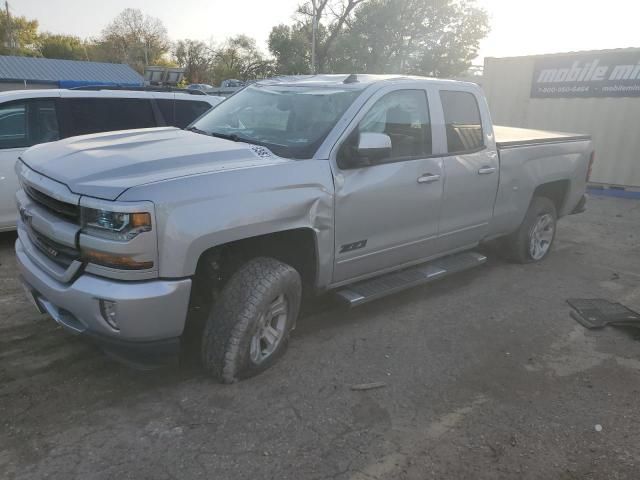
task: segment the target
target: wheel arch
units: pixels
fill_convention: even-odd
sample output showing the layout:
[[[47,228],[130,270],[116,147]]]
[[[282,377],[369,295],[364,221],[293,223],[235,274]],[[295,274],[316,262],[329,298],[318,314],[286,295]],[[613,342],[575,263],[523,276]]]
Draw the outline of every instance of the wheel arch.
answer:
[[[537,186],[534,191],[530,200],[529,205],[531,205],[531,203],[535,197],[542,197],[547,198],[552,201],[556,209],[557,216],[560,216],[567,199],[567,196],[569,191],[570,183],[568,179],[564,179],[544,183]]]
[[[241,264],[253,258],[260,257],[269,257],[274,258],[295,268],[302,277],[304,291],[314,291],[318,285],[320,269],[318,237],[317,233],[312,227],[299,227],[242,238],[212,246],[202,251],[198,257],[196,269],[196,279],[201,279],[203,275],[211,276],[211,272],[207,270],[213,267],[219,269],[217,276],[223,285]]]

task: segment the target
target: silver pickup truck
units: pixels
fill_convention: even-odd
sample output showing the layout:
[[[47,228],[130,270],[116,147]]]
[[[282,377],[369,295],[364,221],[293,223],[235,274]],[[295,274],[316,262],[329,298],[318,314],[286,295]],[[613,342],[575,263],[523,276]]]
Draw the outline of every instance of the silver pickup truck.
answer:
[[[226,383],[264,371],[284,352],[303,297],[329,291],[353,306],[484,263],[486,257],[472,250],[484,241],[497,240],[505,254],[522,263],[544,260],[554,239],[557,218],[584,210],[585,189],[594,155],[589,136],[494,127],[482,92],[475,84],[413,77],[357,75],[325,75],[274,79],[253,84],[223,102],[186,129],[158,128],[81,136],[30,148],[15,165],[22,187],[17,194],[20,214],[16,252],[24,285],[37,307],[71,332],[92,337],[109,352],[122,358],[163,360],[180,349],[187,331],[197,333],[203,366]],[[194,311],[206,311],[199,326]]]

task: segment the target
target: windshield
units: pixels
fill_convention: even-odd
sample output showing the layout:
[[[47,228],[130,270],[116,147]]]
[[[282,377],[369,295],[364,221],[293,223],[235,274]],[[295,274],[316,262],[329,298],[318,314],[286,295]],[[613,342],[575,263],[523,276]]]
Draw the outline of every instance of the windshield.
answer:
[[[249,87],[229,98],[193,124],[191,128],[213,135],[228,136],[232,139],[266,146],[277,155],[288,158],[304,159],[311,158],[317,149],[340,117],[362,90],[321,87],[264,86],[256,85]]]

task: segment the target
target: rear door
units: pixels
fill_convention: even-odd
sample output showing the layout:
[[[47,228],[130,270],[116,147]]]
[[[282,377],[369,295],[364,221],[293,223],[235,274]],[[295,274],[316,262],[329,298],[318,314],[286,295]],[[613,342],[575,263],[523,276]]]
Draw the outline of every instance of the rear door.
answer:
[[[499,180],[499,160],[492,137],[492,126],[486,108],[480,109],[479,100],[483,101],[476,92],[466,87],[446,87],[437,87],[443,122],[440,126],[446,139],[444,147],[443,165],[445,177],[440,223],[440,251],[445,252],[474,245],[486,235],[489,222],[492,216]]]
[[[0,230],[14,227],[16,222],[17,214],[15,195],[18,188],[18,182],[14,168],[20,154],[29,146],[57,140],[60,138],[56,98],[38,98],[12,101],[0,104]]]
[[[422,88],[386,89],[376,93],[364,106],[340,141],[332,164],[335,178],[335,249],[334,284],[348,281],[398,267],[430,256],[435,252],[442,187],[442,158],[432,158],[432,133],[427,91]],[[339,166],[339,155],[356,128],[360,132],[384,133],[390,137],[392,146],[391,157],[370,165],[347,169]]]

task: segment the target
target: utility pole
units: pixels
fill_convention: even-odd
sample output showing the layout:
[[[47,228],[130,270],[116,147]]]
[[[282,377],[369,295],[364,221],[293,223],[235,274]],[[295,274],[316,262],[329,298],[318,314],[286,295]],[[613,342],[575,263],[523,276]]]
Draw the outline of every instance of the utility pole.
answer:
[[[317,0],[311,0],[312,6],[312,33],[311,56],[311,73],[315,75],[316,73],[316,44],[317,28],[318,24],[317,19],[317,3],[316,5]]]
[[[9,53],[13,53],[14,46],[13,43],[12,23],[10,15],[9,5],[8,1],[5,1],[6,21],[6,45],[9,51]]]

